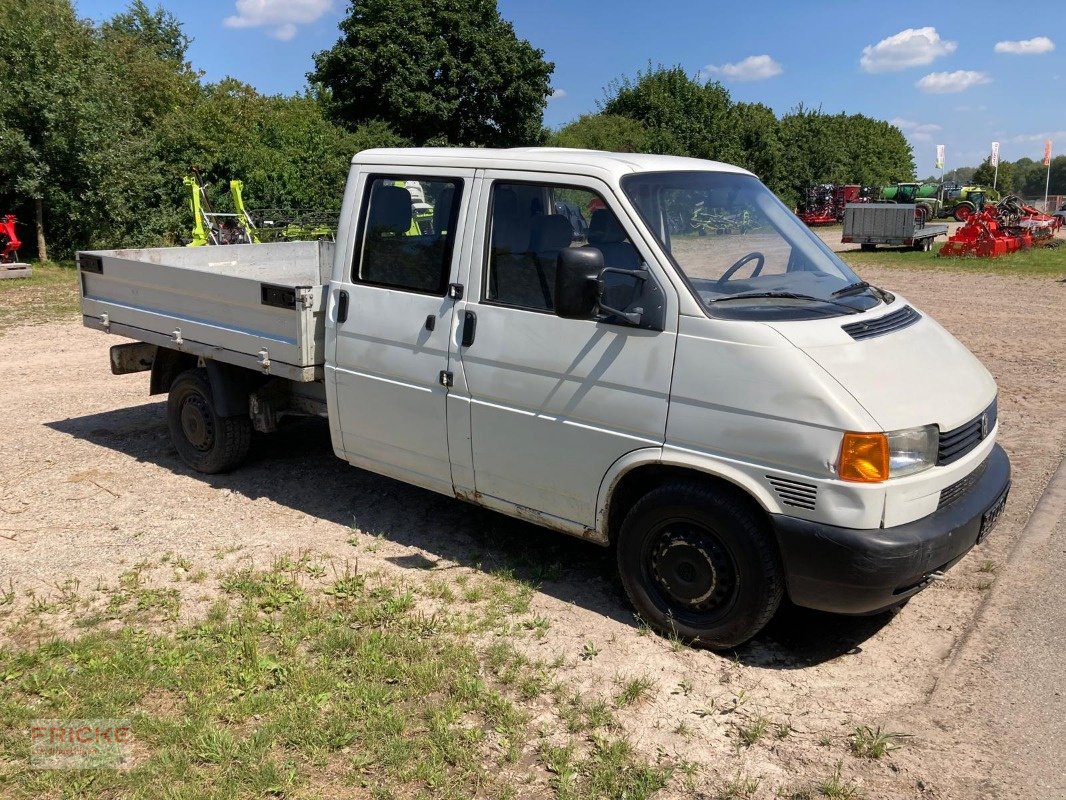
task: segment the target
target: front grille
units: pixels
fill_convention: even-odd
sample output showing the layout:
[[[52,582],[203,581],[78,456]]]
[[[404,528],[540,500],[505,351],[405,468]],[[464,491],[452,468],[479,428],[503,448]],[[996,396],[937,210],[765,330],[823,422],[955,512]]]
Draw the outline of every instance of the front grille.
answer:
[[[842,325],[843,330],[856,340],[863,340],[887,334],[905,328],[921,319],[921,314],[908,305],[903,308],[882,317],[876,319]]]
[[[811,510],[815,509],[817,494],[817,486],[777,476],[767,475],[767,479],[784,505]]]
[[[998,414],[997,403],[995,399],[990,406],[981,414],[963,425],[952,430],[940,433],[939,440],[937,465],[943,465],[950,464],[962,458],[978,446],[992,431],[995,427]]]
[[[987,465],[988,461],[987,459],[975,469],[956,483],[952,484],[941,491],[938,503],[937,510],[948,507],[970,491],[980,478]]]

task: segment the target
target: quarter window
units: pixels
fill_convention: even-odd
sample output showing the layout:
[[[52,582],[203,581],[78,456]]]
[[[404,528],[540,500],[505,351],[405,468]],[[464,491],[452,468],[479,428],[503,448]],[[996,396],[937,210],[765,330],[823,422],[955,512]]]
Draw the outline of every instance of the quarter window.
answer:
[[[361,218],[361,232],[353,270],[353,282],[396,288],[422,293],[444,295],[447,286],[462,183],[460,179],[378,176],[369,178]]]

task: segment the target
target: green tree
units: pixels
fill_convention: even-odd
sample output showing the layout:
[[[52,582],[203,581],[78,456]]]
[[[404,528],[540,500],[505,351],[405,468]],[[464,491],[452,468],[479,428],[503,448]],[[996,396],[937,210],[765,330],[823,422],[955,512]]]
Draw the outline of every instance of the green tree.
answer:
[[[385,120],[396,133],[415,144],[448,143],[458,145],[509,146],[539,142],[543,111],[551,91],[549,80],[555,65],[544,60],[544,53],[516,35],[512,25],[500,17],[495,0],[358,0],[350,4],[347,17],[340,23],[341,37],[331,49],[317,53],[309,80],[328,89],[326,104],[333,119],[351,129],[374,120]]]
[[[600,104],[603,114],[624,116],[640,122],[648,132],[648,151],[656,153],[682,155],[709,159],[728,160],[739,153],[736,137],[731,125],[731,102],[729,92],[717,82],[709,81],[703,83],[691,77],[679,66],[669,68],[659,65],[637,75],[635,80],[625,78],[610,85],[607,90],[608,97]]]
[[[1014,193],[1014,165],[1010,162],[1001,160],[997,171],[991,162],[991,157],[987,157],[974,172],[972,178],[974,185],[993,187],[1002,194]]]
[[[648,131],[641,122],[623,116],[604,114],[588,114],[580,117],[549,136],[549,142],[551,146],[621,152],[647,152],[649,145]]]
[[[736,137],[736,144],[739,151],[735,163],[755,173],[767,186],[776,191],[780,191],[782,161],[784,150],[781,140],[779,123],[772,109],[760,103],[737,103],[731,108],[732,128]]]

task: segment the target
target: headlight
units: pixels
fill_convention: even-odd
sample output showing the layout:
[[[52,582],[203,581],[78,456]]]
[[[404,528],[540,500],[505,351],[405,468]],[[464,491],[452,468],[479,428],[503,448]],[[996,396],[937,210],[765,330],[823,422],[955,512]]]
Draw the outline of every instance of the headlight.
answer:
[[[875,483],[896,477],[917,473],[934,465],[937,457],[938,441],[938,428],[934,425],[920,427],[885,433],[862,433],[846,432],[843,437],[838,465],[838,475],[843,481]]]
[[[939,439],[938,429],[934,424],[892,432],[888,433],[889,459],[889,477],[896,477],[917,473],[932,466],[936,463]]]

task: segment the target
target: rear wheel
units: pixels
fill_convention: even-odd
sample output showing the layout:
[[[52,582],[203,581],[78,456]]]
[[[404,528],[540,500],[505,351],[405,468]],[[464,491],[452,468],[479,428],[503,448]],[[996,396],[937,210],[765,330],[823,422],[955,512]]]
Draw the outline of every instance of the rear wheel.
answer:
[[[966,204],[959,204],[955,209],[953,214],[955,221],[964,222],[972,216],[975,210],[973,206]]]
[[[169,392],[167,415],[171,439],[182,460],[196,471],[209,474],[231,471],[245,460],[250,447],[252,425],[248,416],[220,417],[216,410],[206,369],[198,368],[184,371],[175,378]]]
[[[755,635],[765,626],[779,605],[785,589],[776,544],[763,518],[742,497],[693,482],[671,482],[651,491],[635,504],[622,523],[617,542],[618,567],[625,590],[640,616],[659,632],[711,649],[735,648]]]

